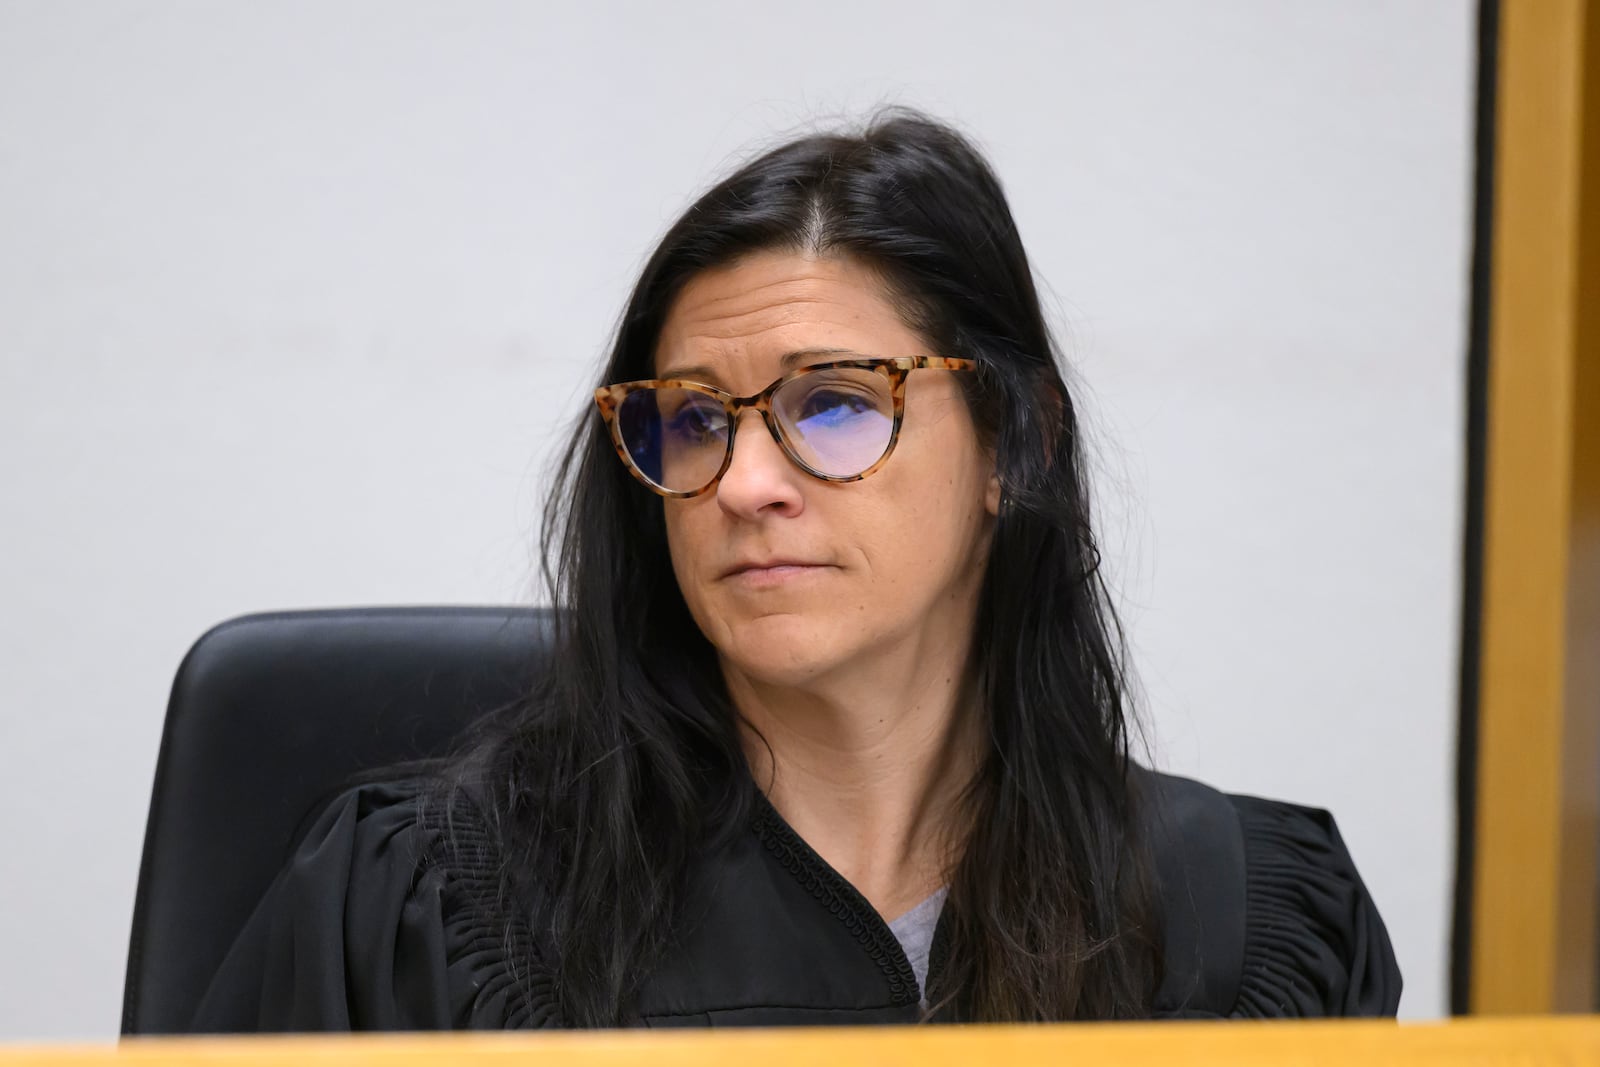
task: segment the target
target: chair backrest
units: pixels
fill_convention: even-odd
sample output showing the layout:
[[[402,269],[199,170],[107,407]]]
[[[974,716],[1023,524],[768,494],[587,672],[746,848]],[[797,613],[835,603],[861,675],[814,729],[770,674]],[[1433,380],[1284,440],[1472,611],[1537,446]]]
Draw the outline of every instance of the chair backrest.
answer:
[[[122,1026],[123,1034],[182,1032],[232,942],[282,865],[309,815],[355,775],[384,765],[446,754],[467,723],[526,694],[547,656],[551,617],[546,609],[478,608],[376,608],[253,615],[221,624],[199,639],[178,668],[169,703],[151,799],[128,957]]]

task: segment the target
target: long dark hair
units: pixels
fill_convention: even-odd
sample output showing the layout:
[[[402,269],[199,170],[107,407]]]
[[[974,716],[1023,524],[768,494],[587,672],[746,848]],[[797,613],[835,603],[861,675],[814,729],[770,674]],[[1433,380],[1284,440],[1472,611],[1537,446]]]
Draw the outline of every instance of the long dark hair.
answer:
[[[1099,572],[1077,423],[1018,232],[995,174],[965,137],[920,114],[899,110],[880,115],[858,133],[805,136],[756,157],[700,197],[662,238],[631,294],[599,384],[650,377],[657,335],[676,296],[695,274],[756,251],[778,249],[850,257],[879,273],[905,320],[940,354],[979,361],[965,389],[980,437],[995,453],[1003,495],[974,632],[989,747],[966,795],[967,838],[946,899],[937,987],[928,991],[938,1017],[988,1021],[1139,1017],[1149,1013],[1160,966],[1149,861],[1140,843],[1132,784],[1121,636]],[[691,865],[749,825],[755,793],[715,654],[689,615],[670,566],[661,500],[634,482],[617,459],[598,416],[587,412],[571,437],[545,517],[546,575],[553,603],[564,609],[549,672],[526,706],[471,757],[483,807],[494,818],[501,847],[501,896],[530,919],[563,1023],[577,1027],[627,1023],[638,982],[665,951]]]

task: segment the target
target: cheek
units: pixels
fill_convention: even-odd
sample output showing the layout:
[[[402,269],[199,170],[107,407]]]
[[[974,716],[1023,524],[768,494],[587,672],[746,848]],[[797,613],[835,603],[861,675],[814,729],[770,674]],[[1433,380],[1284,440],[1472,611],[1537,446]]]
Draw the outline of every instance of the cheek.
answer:
[[[664,520],[670,559],[679,591],[691,616],[707,639],[720,648],[730,640],[744,614],[737,602],[729,600],[716,578],[722,559],[717,549],[728,533],[721,525],[719,511],[713,495],[680,501],[665,500]]]
[[[696,584],[695,575],[702,569],[697,560],[695,546],[704,544],[704,539],[696,535],[694,509],[684,507],[686,502],[664,500],[664,522],[670,558],[675,575],[686,599],[691,599],[695,593]]]
[[[985,503],[992,467],[977,441],[963,402],[954,399],[932,413],[937,417],[921,422],[913,432],[904,434],[890,465],[900,460],[902,466],[895,474],[904,480],[894,495],[902,512],[905,544],[922,546],[923,559],[961,553],[981,532],[987,512]]]
[[[872,600],[888,610],[896,603],[921,604],[968,569],[981,534],[982,501],[972,493],[968,479],[940,462],[929,464],[906,464],[869,500],[854,514],[853,539],[863,558]]]

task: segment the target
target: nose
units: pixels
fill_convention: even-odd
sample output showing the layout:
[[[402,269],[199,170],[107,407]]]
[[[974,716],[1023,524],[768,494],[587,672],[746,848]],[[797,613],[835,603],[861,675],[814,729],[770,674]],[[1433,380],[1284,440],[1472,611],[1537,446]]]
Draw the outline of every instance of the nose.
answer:
[[[758,410],[745,410],[735,424],[733,453],[728,467],[718,484],[716,492],[719,503],[724,510],[744,518],[753,519],[769,514],[795,516],[803,510],[804,499],[800,480],[806,477],[789,459],[771,433]]]

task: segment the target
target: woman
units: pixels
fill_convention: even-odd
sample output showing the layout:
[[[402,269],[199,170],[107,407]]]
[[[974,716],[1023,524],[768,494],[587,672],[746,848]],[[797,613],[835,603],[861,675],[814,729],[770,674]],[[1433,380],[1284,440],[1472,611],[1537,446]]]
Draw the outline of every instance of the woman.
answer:
[[[665,236],[632,293],[591,414],[573,438],[546,526],[555,601],[567,609],[550,674],[526,706],[493,726],[450,772],[355,789],[323,815],[236,945],[199,1013],[197,1030],[839,1023],[1393,1013],[1401,982],[1383,925],[1327,815],[1152,774],[1131,762],[1120,636],[1099,574],[1077,424],[1022,245],[997,179],[969,143],[937,122],[899,111],[855,135],[803,137],[753,160],[701,197]]]

